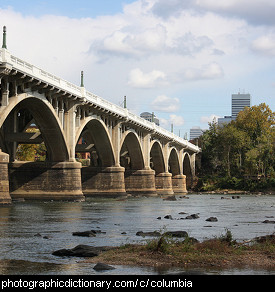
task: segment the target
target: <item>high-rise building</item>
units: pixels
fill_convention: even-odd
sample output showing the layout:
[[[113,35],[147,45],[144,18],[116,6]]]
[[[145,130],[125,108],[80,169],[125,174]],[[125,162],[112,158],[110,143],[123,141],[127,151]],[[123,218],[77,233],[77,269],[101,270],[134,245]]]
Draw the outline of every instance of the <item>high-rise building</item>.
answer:
[[[190,129],[190,140],[192,140],[198,138],[203,134],[203,130],[199,127],[194,127]]]
[[[140,114],[140,117],[144,118],[144,119],[154,123],[159,126],[159,119],[153,114],[155,113],[144,112]]]
[[[250,101],[251,99],[250,94],[243,94],[237,93],[239,94],[232,94],[232,110],[231,114],[233,119],[237,119],[236,118],[239,112],[243,110],[246,107],[250,107]]]
[[[240,111],[244,110],[245,107],[250,107],[251,99],[251,98],[250,94],[243,94],[240,93],[236,94],[232,94],[231,105],[231,116],[226,116],[223,118],[219,118],[218,121],[218,125],[226,124],[236,119],[237,116]]]

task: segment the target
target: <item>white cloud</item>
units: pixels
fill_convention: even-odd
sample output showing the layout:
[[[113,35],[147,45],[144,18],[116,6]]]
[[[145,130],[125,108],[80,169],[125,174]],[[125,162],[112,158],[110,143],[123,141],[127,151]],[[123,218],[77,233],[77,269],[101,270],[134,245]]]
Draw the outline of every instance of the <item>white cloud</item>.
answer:
[[[275,56],[275,36],[269,35],[267,36],[262,36],[258,38],[252,42],[252,49],[258,52],[268,56]]]
[[[185,122],[183,117],[182,116],[174,115],[176,114],[171,114],[168,119],[163,118],[159,118],[160,122],[160,126],[168,129],[168,128],[170,129],[172,124],[177,127],[179,126],[183,126]]]
[[[221,117],[214,114],[209,115],[211,116],[203,116],[200,118],[200,122],[204,124],[207,124],[211,122],[211,124],[214,120],[214,122],[218,122],[218,118],[219,118]]]
[[[205,65],[198,69],[196,68],[190,68],[185,70],[184,74],[183,74],[185,79],[191,80],[195,80],[214,79],[223,77],[224,73],[223,70],[220,65],[214,62],[211,63],[206,65]]]
[[[272,96],[274,88],[267,88],[273,81],[269,71],[272,66],[269,58],[255,58],[255,52],[268,56],[275,57],[275,30],[271,24],[275,22],[274,0],[225,0],[221,1],[211,0],[135,0],[130,4],[125,4],[123,11],[114,15],[99,16],[94,18],[72,18],[54,15],[30,16],[19,13],[14,10],[0,8],[0,26],[6,25],[8,30],[8,48],[12,54],[53,74],[76,84],[80,83],[80,71],[84,70],[84,83],[87,89],[117,104],[127,95],[127,106],[137,112],[154,110],[164,116],[177,112],[180,106],[180,101],[170,96],[189,96],[185,101],[185,128],[189,123],[197,123],[204,114],[203,101],[209,98],[209,106],[215,107],[217,100],[230,98],[231,91],[245,86],[253,95],[253,102],[257,103],[257,95]],[[172,120],[177,121],[176,116],[166,118],[169,124]],[[221,106],[215,109],[218,115],[221,110]],[[265,76],[265,80],[260,80],[261,76]],[[198,111],[191,110],[199,106]],[[210,117],[204,117],[205,122]],[[261,92],[264,87],[265,95]]]
[[[275,11],[275,5],[274,0],[224,0],[220,1],[212,0],[184,0],[186,1],[178,0],[155,0],[152,8],[152,12],[156,15],[165,19],[172,17],[178,17],[187,10],[193,11],[206,12],[214,12],[224,16],[236,18],[237,17],[244,19],[249,22],[253,24],[266,24],[270,25],[275,23],[274,17]]]
[[[165,84],[165,82],[166,76],[164,72],[156,70],[154,70],[148,73],[144,73],[138,68],[137,68],[130,71],[128,84],[133,87],[138,88],[153,88],[157,86]]]
[[[274,18],[275,8],[275,4],[273,0],[225,0],[221,1],[209,0],[197,0],[195,6],[199,8],[205,9],[207,11],[212,11],[230,17],[237,17],[242,18],[249,22],[253,24],[275,24]]]
[[[186,1],[178,0],[168,0],[170,1],[164,0],[157,0],[152,7],[152,12],[158,16],[164,18],[164,19],[168,18],[172,16],[179,16],[182,10],[191,6],[191,0],[184,0]]]
[[[182,116],[174,115],[176,114],[171,114],[170,117],[170,119],[169,119],[174,126],[180,126],[184,125],[184,118]]]
[[[187,32],[182,36],[173,39],[173,42],[171,46],[168,50],[171,52],[182,55],[194,55],[199,53],[206,49],[211,48],[212,48],[213,44],[213,42],[210,38],[205,35],[201,35],[197,36],[190,32]]]
[[[157,111],[166,112],[175,112],[179,110],[180,106],[180,100],[177,98],[172,98],[165,95],[161,95],[156,98],[155,98],[151,104],[152,108]]]
[[[143,24],[139,25],[136,21],[130,25],[126,25],[118,30],[114,31],[106,36],[104,35],[91,46],[91,50],[95,48],[98,55],[102,55],[112,57],[116,56],[115,55],[126,58],[140,58],[149,55],[153,53],[160,53],[167,47],[166,40],[167,40],[166,29],[162,24],[156,23]]]

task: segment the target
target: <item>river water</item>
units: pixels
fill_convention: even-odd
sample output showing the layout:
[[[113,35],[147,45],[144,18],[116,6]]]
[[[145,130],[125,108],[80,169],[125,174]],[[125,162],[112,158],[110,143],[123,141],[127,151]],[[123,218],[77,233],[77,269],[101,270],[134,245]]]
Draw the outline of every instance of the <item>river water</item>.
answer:
[[[231,231],[234,239],[239,241],[251,239],[255,237],[275,233],[275,224],[262,222],[266,220],[275,220],[275,196],[267,195],[258,196],[254,195],[241,195],[239,199],[234,199],[229,195],[207,194],[201,195],[191,194],[184,198],[177,195],[177,201],[166,201],[159,197],[149,198],[128,198],[124,200],[87,198],[85,202],[26,201],[22,202],[14,202],[9,206],[0,206],[0,274],[21,274],[28,275],[32,274],[53,275],[125,274],[165,274],[191,272],[195,271],[169,270],[157,270],[153,268],[147,268],[120,266],[115,266],[115,270],[100,272],[93,270],[94,264],[87,263],[81,258],[57,257],[52,255],[53,251],[64,248],[72,248],[80,244],[96,246],[116,246],[128,243],[144,242],[148,239],[135,235],[139,231],[168,231],[185,230],[191,236],[201,240],[224,234],[227,229]],[[241,269],[196,271],[208,274],[275,274],[275,271]],[[72,236],[73,232],[91,230],[92,229],[103,231],[95,237],[84,237]],[[198,214],[199,218],[195,219],[181,219],[192,214]],[[204,221],[210,217],[217,217],[217,222]],[[165,215],[171,215],[173,219],[164,219]],[[178,214],[182,211],[186,214]]]

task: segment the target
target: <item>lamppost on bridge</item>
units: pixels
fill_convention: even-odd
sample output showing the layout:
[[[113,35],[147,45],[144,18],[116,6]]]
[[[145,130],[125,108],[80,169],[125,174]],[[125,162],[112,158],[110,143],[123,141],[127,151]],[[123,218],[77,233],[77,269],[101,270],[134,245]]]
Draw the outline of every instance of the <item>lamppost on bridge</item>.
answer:
[[[80,87],[84,87],[84,73],[85,72],[81,71],[81,83]]]
[[[3,49],[7,49],[6,38],[6,26],[4,26],[3,29],[3,40],[2,47]]]

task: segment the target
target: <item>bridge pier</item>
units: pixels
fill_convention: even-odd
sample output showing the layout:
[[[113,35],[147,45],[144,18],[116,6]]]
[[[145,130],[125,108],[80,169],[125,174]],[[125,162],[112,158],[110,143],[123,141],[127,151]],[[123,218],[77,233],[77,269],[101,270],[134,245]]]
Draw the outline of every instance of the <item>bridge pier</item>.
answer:
[[[174,193],[172,186],[172,174],[168,172],[162,172],[164,173],[160,173],[155,176],[155,181],[157,193],[160,195],[173,195]]]
[[[9,155],[1,151],[1,148],[0,150],[0,205],[5,204],[10,204],[11,202],[11,197],[9,191],[9,178],[8,171]]]
[[[77,162],[24,162],[16,161],[9,164],[10,184],[10,194],[13,199],[17,199],[21,198],[34,200],[38,199],[51,200],[79,200],[81,201],[85,199],[82,192],[81,183],[81,164]]]
[[[82,185],[82,189],[85,196],[92,196],[115,197],[127,196],[125,189],[124,178],[124,173],[125,169],[122,167],[84,167],[81,169]]]
[[[172,187],[175,194],[178,194],[187,193],[186,182],[186,176],[181,174],[180,174],[172,177]]]
[[[157,196],[157,193],[155,185],[155,171],[150,169],[146,169],[142,170],[126,170],[125,173],[125,184],[126,192],[132,195],[137,196]]]

